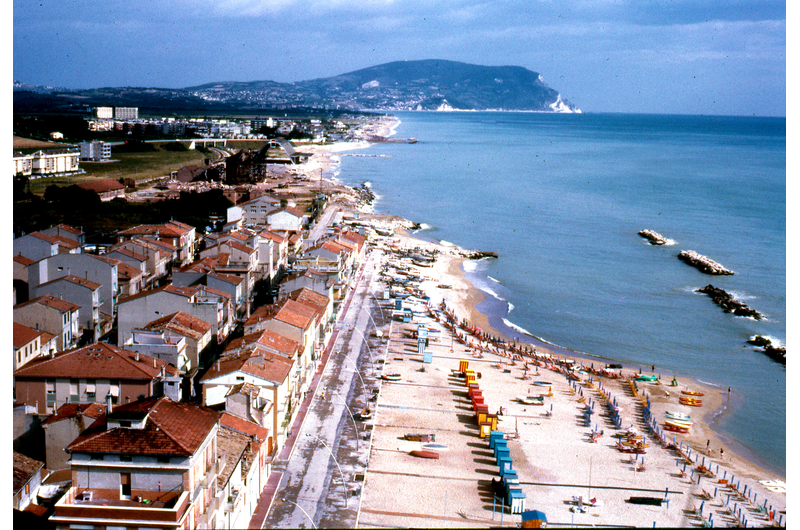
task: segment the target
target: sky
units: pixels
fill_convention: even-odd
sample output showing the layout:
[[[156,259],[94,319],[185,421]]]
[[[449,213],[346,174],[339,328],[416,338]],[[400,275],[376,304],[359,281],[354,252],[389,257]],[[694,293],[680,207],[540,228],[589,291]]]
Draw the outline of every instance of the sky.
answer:
[[[24,83],[75,88],[134,86],[182,88],[218,81],[268,80],[289,82],[326,77],[397,60],[442,59],[489,66],[518,65],[541,74],[545,82],[584,112],[611,112],[786,116],[786,2],[769,0],[279,0],[13,0],[13,79]]]

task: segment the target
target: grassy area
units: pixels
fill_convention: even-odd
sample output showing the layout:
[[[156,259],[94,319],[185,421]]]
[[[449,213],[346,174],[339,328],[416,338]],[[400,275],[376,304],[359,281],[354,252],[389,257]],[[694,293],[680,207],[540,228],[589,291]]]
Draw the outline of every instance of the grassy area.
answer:
[[[112,145],[112,162],[81,162],[80,167],[87,173],[75,177],[43,178],[30,181],[30,191],[37,195],[43,195],[46,188],[51,185],[66,186],[80,182],[97,178],[126,179],[142,180],[169,175],[171,171],[175,171],[186,165],[203,165],[204,159],[210,156],[199,150],[174,152],[162,149],[158,146],[154,151],[126,153],[115,153]]]

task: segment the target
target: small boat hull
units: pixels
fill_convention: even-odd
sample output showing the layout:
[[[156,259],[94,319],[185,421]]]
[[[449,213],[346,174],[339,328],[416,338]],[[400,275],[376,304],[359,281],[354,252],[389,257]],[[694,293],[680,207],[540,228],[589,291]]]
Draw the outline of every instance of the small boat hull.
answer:
[[[439,459],[439,452],[434,451],[422,449],[420,450],[414,450],[410,451],[410,455],[415,457],[429,459]]]
[[[401,379],[401,375],[399,374],[387,374],[382,376],[383,379],[387,381],[400,381]]]
[[[704,396],[704,393],[695,391],[684,390],[683,389],[682,394],[692,396]]]
[[[672,432],[685,433],[689,433],[689,428],[677,427],[669,424],[664,424],[664,429]]]
[[[686,414],[678,412],[669,411],[664,414],[668,419],[680,421],[691,421],[691,417]]]

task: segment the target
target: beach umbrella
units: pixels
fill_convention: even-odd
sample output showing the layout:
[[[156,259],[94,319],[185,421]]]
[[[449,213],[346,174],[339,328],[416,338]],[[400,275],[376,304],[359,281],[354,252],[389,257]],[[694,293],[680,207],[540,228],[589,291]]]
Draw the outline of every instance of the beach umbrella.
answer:
[[[704,501],[702,501],[699,509],[700,514],[702,514],[704,506]]]

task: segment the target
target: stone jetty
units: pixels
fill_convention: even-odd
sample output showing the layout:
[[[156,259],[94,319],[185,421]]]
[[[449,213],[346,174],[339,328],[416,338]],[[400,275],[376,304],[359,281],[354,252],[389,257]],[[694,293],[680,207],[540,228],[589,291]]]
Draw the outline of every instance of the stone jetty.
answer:
[[[732,313],[737,316],[750,317],[760,321],[763,317],[759,312],[750,308],[745,304],[735,299],[723,289],[717,288],[710,284],[695,291],[708,294],[716,304],[722,308],[725,313]]]
[[[679,253],[678,258],[683,261],[697,268],[704,273],[714,275],[734,275],[733,271],[727,269],[723,266],[707,257],[700,254],[692,250],[684,250]]]
[[[647,229],[645,229],[638,232],[639,235],[647,239],[651,244],[656,245],[663,245],[667,243],[667,238],[660,234],[654,231]]]
[[[771,339],[758,335],[757,335],[750,338],[747,342],[754,345],[761,347],[763,352],[773,359],[786,365],[786,347],[778,347],[773,345]]]

